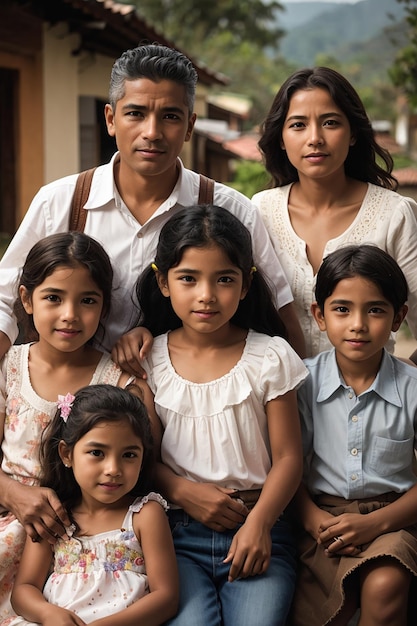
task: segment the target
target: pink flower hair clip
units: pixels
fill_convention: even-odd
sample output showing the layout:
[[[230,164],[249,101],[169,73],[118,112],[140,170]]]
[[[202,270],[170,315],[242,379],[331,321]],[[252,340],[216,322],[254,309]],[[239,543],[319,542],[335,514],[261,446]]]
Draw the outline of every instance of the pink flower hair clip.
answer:
[[[75,399],[75,396],[68,392],[65,396],[61,395],[58,395],[58,407],[61,411],[60,412],[61,417],[65,423],[66,423],[71,411],[72,405]]]

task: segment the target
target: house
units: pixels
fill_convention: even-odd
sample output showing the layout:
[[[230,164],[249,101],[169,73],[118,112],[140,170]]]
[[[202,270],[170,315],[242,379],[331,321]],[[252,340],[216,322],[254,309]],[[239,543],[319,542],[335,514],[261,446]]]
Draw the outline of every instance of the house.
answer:
[[[141,19],[134,7],[109,0],[2,0],[0,7],[0,232],[9,236],[14,233],[39,186],[55,179],[107,161],[116,147],[105,129],[103,110],[107,97],[110,72],[114,61],[125,50],[145,41],[176,47]],[[207,117],[207,96],[213,85],[224,85],[226,80],[192,59],[199,77],[195,110],[200,117]],[[196,164],[195,143],[189,142],[182,156],[186,165],[193,168]],[[203,173],[208,173],[204,157],[205,153],[199,145],[198,163]]]

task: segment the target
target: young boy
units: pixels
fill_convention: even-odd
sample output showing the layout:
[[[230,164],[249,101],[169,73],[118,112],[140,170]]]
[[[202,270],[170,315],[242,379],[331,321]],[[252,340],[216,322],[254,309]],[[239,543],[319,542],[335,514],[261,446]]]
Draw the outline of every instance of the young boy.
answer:
[[[303,527],[299,542],[300,568],[293,608],[293,625],[321,626],[325,624],[345,624],[360,606],[360,626],[407,625],[407,605],[410,583],[417,574],[417,478],[413,470],[417,428],[417,369],[390,355],[384,348],[391,331],[397,331],[407,312],[407,283],[399,266],[389,255],[375,246],[362,245],[340,248],[325,259],[318,273],[312,312],[321,330],[327,333],[334,348],[304,361],[311,374],[298,392],[299,408],[302,422],[305,463],[304,480],[295,499],[298,519]]]

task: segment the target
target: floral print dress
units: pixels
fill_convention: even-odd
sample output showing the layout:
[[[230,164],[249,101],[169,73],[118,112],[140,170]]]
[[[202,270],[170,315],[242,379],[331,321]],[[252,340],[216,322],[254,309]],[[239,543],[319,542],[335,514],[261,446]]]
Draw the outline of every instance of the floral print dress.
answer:
[[[159,494],[152,492],[142,498],[137,498],[129,508],[121,528],[91,536],[72,537],[68,542],[60,539],[55,543],[53,572],[46,582],[43,593],[45,597],[50,603],[72,611],[87,623],[120,612],[149,592],[142,549],[133,530],[133,513],[139,513],[148,501],[157,501],[167,511],[167,503]],[[35,626],[32,622],[28,622],[19,616],[2,622],[2,626]]]

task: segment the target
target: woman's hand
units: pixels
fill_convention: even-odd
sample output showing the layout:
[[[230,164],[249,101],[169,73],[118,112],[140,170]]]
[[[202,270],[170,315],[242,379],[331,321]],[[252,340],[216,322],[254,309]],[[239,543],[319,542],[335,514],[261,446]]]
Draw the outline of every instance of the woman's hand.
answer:
[[[113,361],[118,364],[121,369],[139,378],[146,379],[146,374],[142,366],[141,361],[148,355],[153,343],[153,337],[149,330],[143,327],[137,327],[122,336],[113,348],[111,354]]]
[[[70,525],[71,522],[66,511],[55,492],[51,489],[42,487],[21,485],[18,481],[13,481],[13,485],[8,485],[9,497],[7,498],[8,508],[17,518],[33,541],[37,541],[41,538],[47,540],[50,544],[54,544],[58,536],[67,538],[65,527]]]

